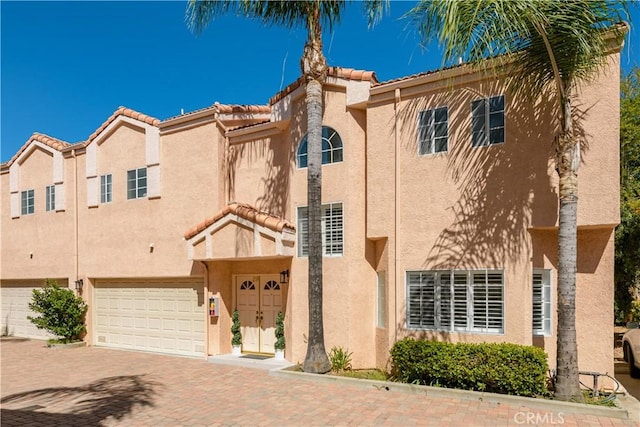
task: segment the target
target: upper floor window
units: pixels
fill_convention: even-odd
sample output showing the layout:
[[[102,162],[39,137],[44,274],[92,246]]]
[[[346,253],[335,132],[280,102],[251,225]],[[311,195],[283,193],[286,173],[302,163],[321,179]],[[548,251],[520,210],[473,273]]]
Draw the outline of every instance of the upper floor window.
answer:
[[[551,305],[551,277],[550,270],[542,270],[535,269],[533,272],[533,291],[532,300],[533,322],[533,335],[551,335],[551,324],[552,320]]]
[[[446,152],[448,149],[448,107],[442,107],[434,109],[419,112],[418,120],[418,146],[420,155],[432,154],[440,152]]]
[[[100,203],[110,203],[112,200],[112,175],[110,174],[100,175]],[[136,198],[134,197],[128,197],[131,198]]]
[[[434,270],[432,271],[410,271],[406,273],[407,298],[406,305],[406,321],[408,329],[418,329],[494,333],[504,333],[504,311],[503,272],[498,270]]]
[[[338,133],[333,129],[324,125],[322,128],[322,164],[336,163],[343,161],[343,143]],[[308,164],[307,144],[308,134],[304,136],[299,145],[297,153],[297,162],[298,168],[306,168]]]
[[[21,193],[21,215],[34,214],[34,189],[23,191]]]
[[[142,198],[147,196],[147,171],[146,167],[144,168],[135,169],[127,172],[127,199],[131,199]]]
[[[55,210],[55,185],[49,185],[51,186],[46,186],[45,197],[45,199],[46,211],[50,211]]]
[[[328,256],[338,256],[343,254],[343,208],[342,203],[331,203],[322,205],[322,213],[321,222],[323,255]],[[308,256],[308,207],[298,207],[298,256]]]
[[[484,146],[492,144],[505,143],[505,104],[504,95],[500,95],[492,97],[480,99],[472,101],[471,107],[472,115],[471,121],[472,141],[472,147]]]

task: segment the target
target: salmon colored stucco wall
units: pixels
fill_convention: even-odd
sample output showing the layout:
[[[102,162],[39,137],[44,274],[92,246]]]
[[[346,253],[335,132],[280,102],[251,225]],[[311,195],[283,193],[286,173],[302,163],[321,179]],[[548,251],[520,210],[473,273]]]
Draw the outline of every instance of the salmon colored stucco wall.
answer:
[[[553,163],[554,113],[549,99],[527,102],[510,93],[505,93],[505,143],[487,147],[470,147],[470,104],[473,99],[504,93],[504,84],[461,67],[371,87],[368,101],[349,106],[348,80],[333,79],[325,88],[323,125],[336,129],[342,140],[344,161],[323,166],[323,202],[343,204],[344,228],[344,254],[324,257],[324,326],[326,351],[337,345],[353,352],[353,367],[387,367],[389,346],[405,335],[463,342],[504,341],[544,346],[554,367],[555,333],[547,337],[532,337],[531,301],[533,268],[550,269],[555,291],[556,271],[557,183]],[[64,154],[64,176],[67,198],[65,212],[44,212],[44,186],[51,184],[52,156],[36,150],[22,163],[20,188],[36,187],[36,214],[10,219],[8,172],[0,175],[2,214],[2,280],[52,277],[85,278],[85,299],[92,302],[94,278],[125,278],[202,277],[208,296],[220,296],[221,316],[208,318],[207,349],[210,355],[230,352],[230,317],[235,305],[235,277],[240,274],[274,274],[290,269],[285,312],[286,359],[294,363],[304,361],[308,331],[307,257],[276,255],[269,236],[260,236],[265,256],[255,256],[253,230],[232,222],[215,233],[215,247],[209,258],[202,242],[194,245],[194,260],[188,259],[183,233],[220,211],[227,202],[246,203],[296,224],[298,208],[307,205],[307,170],[296,167],[297,146],[307,130],[304,93],[298,89],[279,102],[290,102],[293,115],[265,137],[246,137],[259,120],[235,119],[223,123],[207,116],[192,120],[187,116],[159,125],[160,197],[126,200],[126,170],[147,166],[147,133],[156,130],[134,120],[118,121],[94,141],[97,177],[107,172],[113,175],[113,203],[87,207],[87,155],[84,147]],[[583,90],[574,104],[582,114],[583,156],[579,175],[578,334],[581,369],[612,372],[613,228],[619,221],[618,145],[619,89],[619,55],[615,54],[605,74]],[[504,334],[486,334],[407,330],[405,322],[406,271],[438,269],[486,269],[504,271]],[[445,105],[449,107],[449,151],[420,157],[416,143],[416,122],[419,111]],[[377,272],[386,272],[386,325],[377,327]],[[76,203],[78,215],[77,268],[74,219]]]
[[[54,184],[53,175],[54,162],[52,154],[37,146],[30,154],[23,158],[18,170],[19,180],[19,196],[22,191],[34,189],[34,213],[11,218],[9,182],[9,173],[0,174],[2,216],[1,223],[1,250],[0,269],[2,279],[29,279],[62,278],[73,280],[74,272],[75,249],[73,245],[74,223],[73,195],[75,182],[72,162],[63,161],[63,173],[66,205],[64,211],[45,211],[45,187]],[[20,196],[17,203],[20,210]],[[62,199],[61,195],[57,194],[57,199]]]
[[[473,99],[505,93],[501,82],[479,80],[476,75],[463,74],[443,85],[441,80],[424,78],[422,84],[397,85],[386,92],[379,88],[367,113],[367,236],[371,238],[389,237],[389,252],[394,259],[387,282],[398,304],[388,301],[390,312],[395,314],[400,335],[468,342],[506,341],[524,344],[543,343],[550,356],[550,365],[555,367],[555,337],[532,338],[531,311],[521,307],[531,307],[531,274],[534,267],[556,268],[556,264],[531,262],[541,256],[533,250],[530,230],[557,228],[557,180],[553,165],[553,126],[539,124],[555,123],[550,101],[523,102],[511,93],[505,94],[505,143],[487,147],[470,147],[470,104]],[[580,352],[580,369],[613,372],[611,343],[614,307],[601,301],[613,301],[613,227],[619,220],[618,150],[619,68],[617,55],[612,55],[608,72],[583,90],[575,104],[583,114],[583,154],[579,177],[580,196],[578,222],[580,226],[577,306],[578,337]],[[406,329],[405,274],[411,270],[454,269],[482,269],[486,268],[504,270],[504,334],[449,333]],[[418,155],[416,131],[417,112],[445,105],[449,107],[449,152],[422,156]],[[545,247],[544,257],[554,259],[556,253],[555,232],[535,232],[537,247]],[[393,197],[394,203],[381,203],[384,197]]]

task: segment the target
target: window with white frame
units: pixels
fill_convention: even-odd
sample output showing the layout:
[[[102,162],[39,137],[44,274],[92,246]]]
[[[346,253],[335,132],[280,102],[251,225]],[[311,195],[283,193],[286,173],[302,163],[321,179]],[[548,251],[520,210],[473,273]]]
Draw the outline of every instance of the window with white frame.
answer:
[[[322,215],[321,219],[323,255],[327,256],[339,256],[343,254],[343,208],[342,203],[331,203],[322,205]],[[308,256],[308,234],[309,230],[308,223],[308,207],[298,207],[298,256]]]
[[[322,164],[336,163],[343,161],[343,143],[338,133],[333,128],[326,126],[322,126]],[[297,162],[298,168],[306,168],[308,165],[308,133],[302,139],[299,145],[297,153]]]
[[[448,149],[448,106],[422,111],[420,111],[418,118],[418,147],[420,155],[432,154],[440,152],[446,152]]]
[[[110,203],[112,200],[112,174],[105,174],[100,176],[100,193],[101,203]],[[131,198],[133,197],[128,197]]]
[[[128,171],[127,174],[127,199],[143,198],[147,196],[147,171],[146,167],[144,168],[140,168]]]
[[[476,332],[500,334],[504,332],[504,291],[503,272],[499,270],[434,270],[432,271],[408,271],[406,275],[407,299],[406,318],[407,328],[449,331]]]
[[[504,95],[490,97],[472,101],[471,108],[472,116],[471,120],[472,142],[472,146],[476,147],[502,143],[505,143],[505,99]]]
[[[533,274],[533,281],[532,285],[533,293],[532,299],[533,327],[533,335],[540,335],[544,336],[551,335],[551,325],[552,321],[551,314],[551,299],[552,295],[551,290],[551,274],[550,270],[534,269]]]
[[[45,205],[46,211],[50,211],[55,210],[55,185],[49,185],[51,186],[46,186],[45,193]]]
[[[376,326],[379,328],[386,328],[386,271],[378,271],[377,274],[377,319]]]
[[[35,209],[34,198],[34,189],[23,191],[21,193],[21,215],[33,214]]]

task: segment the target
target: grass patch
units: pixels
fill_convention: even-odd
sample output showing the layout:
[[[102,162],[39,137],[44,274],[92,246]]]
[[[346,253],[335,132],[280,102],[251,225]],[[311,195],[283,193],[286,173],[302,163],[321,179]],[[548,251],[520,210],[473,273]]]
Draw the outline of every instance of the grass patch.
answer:
[[[347,377],[352,378],[374,380],[383,381],[387,381],[388,377],[386,373],[378,369],[359,369],[355,370],[345,370],[331,371],[331,375]]]

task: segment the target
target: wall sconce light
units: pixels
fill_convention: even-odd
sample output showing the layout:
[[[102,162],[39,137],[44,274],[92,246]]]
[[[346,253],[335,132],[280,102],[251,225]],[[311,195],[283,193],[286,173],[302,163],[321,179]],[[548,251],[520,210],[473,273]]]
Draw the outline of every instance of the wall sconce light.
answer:
[[[281,284],[285,284],[288,283],[289,275],[289,271],[288,269],[280,272],[280,282]]]
[[[83,279],[80,279],[75,281],[75,287],[76,291],[81,292],[83,288]]]
[[[30,252],[29,257],[30,255],[30,259],[33,259],[33,252]]]
[[[152,253],[154,252],[154,245],[152,242],[149,246],[149,252]]]

